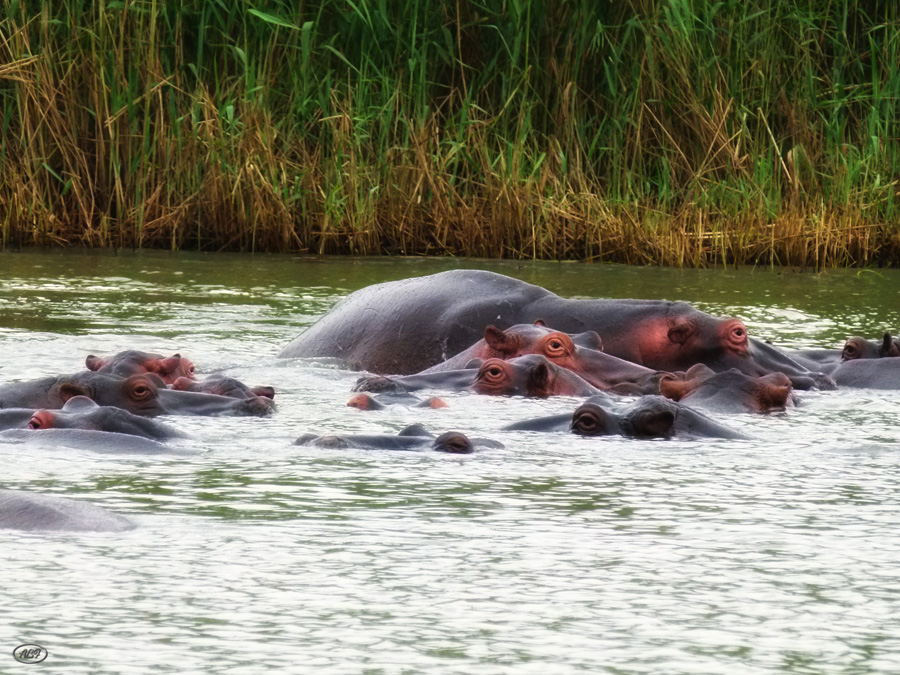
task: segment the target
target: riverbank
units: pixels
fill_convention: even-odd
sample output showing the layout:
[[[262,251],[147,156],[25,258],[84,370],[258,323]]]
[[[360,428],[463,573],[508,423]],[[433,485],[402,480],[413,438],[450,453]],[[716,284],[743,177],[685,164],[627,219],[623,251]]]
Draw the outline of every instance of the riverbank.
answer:
[[[720,263],[811,266],[900,265],[900,65],[900,8],[853,1],[812,9],[765,0],[727,5],[674,0],[619,3],[421,3],[416,0],[385,4],[274,3],[265,10],[226,1],[213,13],[206,3],[4,3],[5,17],[0,23],[0,125],[0,244],[3,248],[47,245],[368,255],[390,254],[588,260],[695,267]]]

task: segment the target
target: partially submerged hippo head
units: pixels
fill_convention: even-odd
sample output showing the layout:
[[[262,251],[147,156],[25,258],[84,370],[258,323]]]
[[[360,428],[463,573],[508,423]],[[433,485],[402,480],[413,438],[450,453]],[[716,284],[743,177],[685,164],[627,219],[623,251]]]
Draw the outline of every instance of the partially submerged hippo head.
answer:
[[[85,364],[87,369],[96,372],[121,377],[144,373],[153,373],[161,377],[166,384],[173,384],[178,377],[194,378],[194,364],[188,359],[178,354],[168,357],[153,353],[148,353],[135,350],[127,350],[107,358],[90,355],[86,358]]]
[[[541,355],[527,355],[510,360],[496,359],[488,359],[481,364],[471,388],[475,393],[493,395],[517,395],[535,397],[544,397],[561,395],[582,396],[597,393],[595,389],[576,374],[568,370],[557,366]]]
[[[848,339],[842,349],[841,356],[841,361],[846,361],[858,359],[868,359],[900,356],[900,346],[890,333],[885,333],[881,342],[870,341],[860,337],[852,337]]]
[[[61,410],[42,409],[35,411],[27,425],[31,430],[62,429],[75,429],[122,433],[157,440],[163,440],[185,436],[181,432],[153,420],[133,414],[119,407],[101,406],[89,398],[79,395],[68,399]]]

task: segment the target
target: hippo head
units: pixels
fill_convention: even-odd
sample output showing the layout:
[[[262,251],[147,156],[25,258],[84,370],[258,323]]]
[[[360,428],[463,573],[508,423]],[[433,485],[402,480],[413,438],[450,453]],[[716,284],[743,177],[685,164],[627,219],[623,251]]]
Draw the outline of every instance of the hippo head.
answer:
[[[161,377],[166,384],[173,384],[179,377],[194,378],[195,367],[191,361],[177,353],[169,357],[165,357],[159,354],[148,353],[135,350],[127,350],[107,359],[91,355],[86,358],[85,364],[87,369],[96,372],[123,377],[131,375],[146,373],[153,373]]]
[[[603,345],[599,335],[594,331],[588,331],[574,335],[552,330],[543,321],[539,320],[532,324],[517,324],[504,331],[490,324],[485,330],[484,337],[485,347],[480,354],[480,358],[496,358],[509,359],[528,354],[540,354],[566,368],[559,360],[572,358],[576,345],[602,352]]]
[[[541,355],[532,354],[523,356],[507,361],[500,359],[487,359],[481,365],[471,389],[477,393],[493,395],[520,395],[540,398],[559,395],[588,395],[597,392],[577,374],[557,366]]]
[[[873,342],[860,337],[852,337],[848,339],[842,349],[841,356],[842,361],[900,356],[900,347],[892,337],[890,333],[885,333],[880,343]]]
[[[78,378],[61,381],[58,392],[60,399],[65,402],[77,396],[86,396],[102,406],[112,406],[121,408],[138,415],[152,416],[160,414],[159,390],[166,388],[165,382],[157,375],[150,373],[144,373],[120,379],[97,374],[93,374],[90,378]]]
[[[506,360],[498,358],[492,358],[482,361],[471,389],[477,393],[488,395],[527,395],[527,376],[522,369],[516,367]]]

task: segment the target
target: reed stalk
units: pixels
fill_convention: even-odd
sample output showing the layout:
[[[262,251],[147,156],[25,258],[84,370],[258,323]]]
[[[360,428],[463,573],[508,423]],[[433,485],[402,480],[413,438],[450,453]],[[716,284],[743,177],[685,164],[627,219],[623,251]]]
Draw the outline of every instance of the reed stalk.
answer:
[[[900,5],[872,0],[808,3],[659,0],[543,2],[532,0],[344,0],[216,0],[103,0],[99,2],[0,0],[0,236],[3,246],[68,245],[369,255],[389,254],[603,260],[662,265],[897,265],[900,259]]]

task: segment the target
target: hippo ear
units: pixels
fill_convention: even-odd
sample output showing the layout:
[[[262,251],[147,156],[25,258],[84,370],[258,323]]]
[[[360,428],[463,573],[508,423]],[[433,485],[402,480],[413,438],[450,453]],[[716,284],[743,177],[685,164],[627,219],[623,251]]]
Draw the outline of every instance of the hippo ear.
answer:
[[[88,397],[83,395],[75,395],[65,400],[65,403],[62,409],[67,412],[86,412],[100,407],[98,404]]]
[[[599,334],[595,331],[586,331],[577,336],[579,338],[578,343],[585,347],[597,350],[602,352],[604,349],[602,340]]]
[[[485,330],[484,338],[488,346],[500,353],[505,354],[511,354],[516,352],[519,346],[518,339],[514,336],[508,334],[492,325],[489,325]]]
[[[398,433],[398,436],[427,437],[434,437],[422,424],[413,424],[405,428]]]
[[[900,356],[900,338],[892,338],[892,342],[887,354],[884,356],[896,357]]]
[[[679,377],[675,374],[669,373],[664,373],[659,380],[659,393],[666,398],[676,401],[680,400],[685,396],[696,388],[696,383]]]
[[[891,334],[886,332],[883,337],[883,341],[880,350],[880,356],[883,357],[891,355],[892,350],[895,348],[892,338]]]
[[[668,436],[675,421],[675,414],[669,410],[645,410],[637,413],[632,419],[632,426],[636,436],[647,437],[663,437]]]
[[[94,355],[89,355],[86,357],[85,364],[86,368],[91,371],[96,371],[103,367],[106,363],[106,360],[101,358]]]
[[[702,382],[717,374],[713,370],[703,363],[697,363],[689,368],[685,373],[685,379],[690,380],[697,380],[698,382]]]
[[[547,327],[547,326],[546,322],[542,319],[537,319],[534,323],[533,325],[541,327]]]
[[[528,394],[534,396],[545,396],[550,384],[550,370],[547,364],[542,362],[538,364],[530,371],[528,379]]]
[[[179,354],[175,354],[175,355],[157,360],[157,369],[153,369],[163,375],[168,375],[176,371],[181,364],[181,358]]]
[[[90,392],[82,386],[72,382],[65,382],[59,385],[58,394],[61,400],[65,403],[70,399],[77,396],[82,396],[90,398]]]
[[[790,384],[782,385],[767,383],[761,389],[759,396],[760,409],[764,412],[773,408],[782,408],[786,406],[791,392],[791,388]]]

